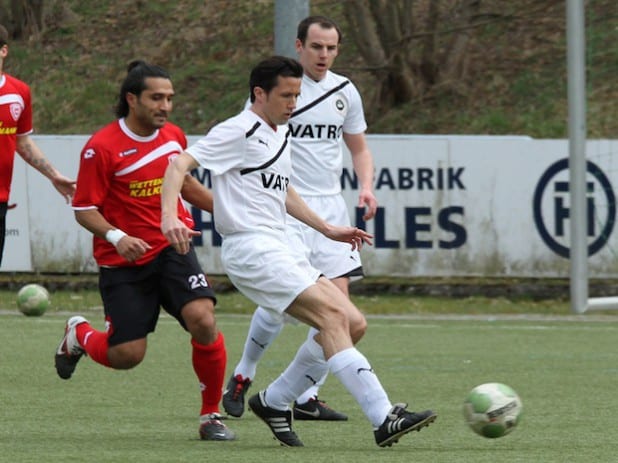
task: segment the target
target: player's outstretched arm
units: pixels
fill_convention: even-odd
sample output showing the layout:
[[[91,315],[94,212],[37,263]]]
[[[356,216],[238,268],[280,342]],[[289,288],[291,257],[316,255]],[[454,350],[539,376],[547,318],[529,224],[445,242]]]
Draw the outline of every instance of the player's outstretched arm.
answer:
[[[212,214],[213,212],[213,193],[194,177],[190,174],[185,175],[181,192],[183,199],[187,201],[194,206]]]
[[[37,170],[51,181],[54,187],[65,199],[68,205],[75,192],[76,181],[63,176],[49,161],[28,134],[17,137],[16,151],[26,162]]]
[[[347,242],[351,244],[353,249],[360,249],[364,243],[368,244],[372,244],[372,235],[361,229],[354,227],[335,226],[325,221],[312,210],[297,193],[293,187],[289,186],[286,199],[286,209],[288,213],[298,220],[313,228],[331,239],[336,241]]]
[[[186,254],[189,250],[192,237],[200,234],[199,232],[189,229],[178,217],[178,212],[177,207],[179,195],[185,180],[186,173],[197,166],[195,159],[184,152],[177,156],[174,160],[167,168],[165,173],[161,191],[161,231],[179,254]]]

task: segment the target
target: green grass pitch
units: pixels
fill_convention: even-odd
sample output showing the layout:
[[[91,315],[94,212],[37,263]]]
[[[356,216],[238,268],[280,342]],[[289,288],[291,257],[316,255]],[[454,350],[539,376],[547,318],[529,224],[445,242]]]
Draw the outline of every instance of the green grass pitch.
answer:
[[[368,333],[358,347],[368,357],[393,402],[408,401],[411,409],[432,408],[440,415],[432,426],[405,436],[394,447],[382,449],[375,445],[371,428],[359,408],[334,377],[329,377],[320,397],[351,417],[346,423],[294,423],[305,448],[283,449],[274,442],[266,426],[248,411],[241,419],[231,419],[226,422],[239,436],[236,442],[203,442],[198,439],[199,390],[191,367],[189,338],[170,317],[163,316],[156,332],[150,336],[146,361],[131,371],[111,371],[83,357],[72,379],[65,382],[56,376],[52,358],[68,315],[51,312],[35,319],[7,310],[0,317],[0,462],[128,462],[132,463],[179,462],[366,462],[609,462],[616,459],[616,382],[618,378],[618,326],[615,317],[575,317],[561,316],[506,319],[484,315],[475,318],[439,316],[405,317],[370,316]],[[474,385],[493,380],[513,386],[523,400],[524,414],[520,426],[509,436],[492,440],[477,436],[464,424],[461,407],[466,394]],[[256,392],[283,370],[306,335],[306,327],[288,325],[262,361],[251,393]],[[238,359],[249,322],[249,316],[220,313],[219,322],[228,346],[228,375]],[[87,315],[96,327],[102,328],[102,315],[97,310]]]

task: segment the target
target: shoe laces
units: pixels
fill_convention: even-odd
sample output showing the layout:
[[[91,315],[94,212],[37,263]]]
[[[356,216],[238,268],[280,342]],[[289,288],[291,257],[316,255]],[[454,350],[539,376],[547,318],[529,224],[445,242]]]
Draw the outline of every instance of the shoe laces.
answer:
[[[82,348],[75,344],[72,348],[68,348],[68,346],[66,346],[65,351],[66,351],[68,356],[73,356],[71,357],[80,356],[86,352],[82,349]]]
[[[221,421],[227,418],[219,413],[211,413],[209,414],[203,415],[200,420],[202,425],[209,423],[215,424],[219,424],[223,426],[225,426]]]
[[[62,352],[68,357],[78,357],[85,353],[85,351],[79,344],[76,338],[74,343],[70,347],[68,336],[68,332],[65,336],[64,342],[62,346]]]
[[[388,415],[388,417],[392,420],[394,420],[402,415],[407,412],[406,407],[407,409],[407,404],[403,403],[396,403],[398,404],[394,404],[391,410]]]
[[[243,394],[244,394],[245,388],[251,382],[248,378],[244,378],[240,375],[237,375],[236,377],[235,375],[236,385],[232,395],[233,400],[238,400],[239,397]]]
[[[308,402],[315,402],[317,406],[321,406],[326,409],[332,410],[331,407],[328,406],[325,401],[319,399],[318,396],[313,396],[315,397],[310,398]]]

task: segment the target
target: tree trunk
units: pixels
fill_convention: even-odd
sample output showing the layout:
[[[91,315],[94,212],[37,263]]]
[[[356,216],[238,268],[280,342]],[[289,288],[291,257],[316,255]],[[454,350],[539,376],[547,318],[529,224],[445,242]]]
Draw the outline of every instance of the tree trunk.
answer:
[[[43,25],[44,0],[11,0],[11,10],[13,17],[14,28],[13,31],[13,37],[17,39],[36,39],[42,31]]]
[[[460,84],[460,79],[464,72],[468,45],[481,0],[348,0],[343,4],[350,26],[351,34],[362,57],[375,78],[377,91],[371,106],[374,111],[382,111],[390,107],[430,97],[436,88],[443,90],[453,89]]]

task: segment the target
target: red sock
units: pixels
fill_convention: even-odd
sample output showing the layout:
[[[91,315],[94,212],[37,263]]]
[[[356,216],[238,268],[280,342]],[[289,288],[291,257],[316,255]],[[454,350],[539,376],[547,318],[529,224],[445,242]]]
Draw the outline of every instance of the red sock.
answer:
[[[111,367],[107,354],[108,348],[108,334],[109,333],[95,330],[89,323],[82,323],[76,326],[76,336],[79,343],[84,349],[89,357],[96,362],[105,366]]]
[[[193,348],[192,353],[192,361],[194,370],[199,380],[202,399],[201,415],[213,413],[219,413],[219,403],[222,397],[222,393],[227,357],[223,334],[220,332],[216,341],[207,345],[200,344],[192,339],[191,342]]]

